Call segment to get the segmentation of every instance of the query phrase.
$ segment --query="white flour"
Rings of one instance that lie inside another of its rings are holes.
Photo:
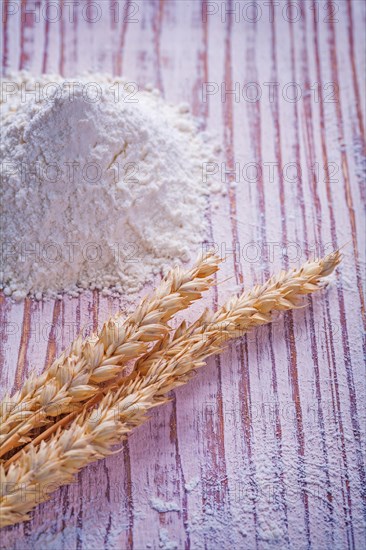
[[[72,80],[72,85],[53,75],[36,79],[25,72],[12,76],[3,99],[1,141],[3,208],[1,226],[3,245],[3,270],[0,281],[5,294],[20,300],[29,294],[39,299],[43,296],[56,297],[63,291],[75,296],[84,288],[98,288],[105,292],[134,293],[157,272],[162,271],[175,260],[186,261],[198,250],[206,232],[205,213],[208,194],[221,188],[217,183],[204,183],[202,176],[203,163],[216,162],[214,149],[207,137],[199,132],[185,105],[174,106],[165,102],[155,89],[139,90],[133,85],[101,75],[85,76]],[[25,90],[36,90],[26,95]]]
[[[152,508],[160,513],[167,512],[175,511],[180,512],[181,510],[180,506],[177,503],[173,501],[164,501],[160,499],[155,497],[150,499],[150,505]]]

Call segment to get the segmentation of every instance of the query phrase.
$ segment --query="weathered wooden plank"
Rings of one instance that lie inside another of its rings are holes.
[[[363,338],[361,329],[364,312],[365,219],[362,204],[365,194],[362,160],[365,149],[365,70],[365,4],[351,1],[329,3],[273,4],[273,19],[263,3],[256,23],[243,2],[181,2],[161,1],[118,3],[118,19],[115,2],[99,2],[102,19],[92,24],[85,15],[86,2],[75,8],[71,20],[61,0],[62,19],[52,22],[24,15],[32,3],[20,2],[18,13],[3,18],[4,39],[1,52],[3,69],[57,72],[70,77],[86,70],[123,74],[141,84],[152,81],[170,102],[188,101],[204,127],[217,134],[224,149],[217,162],[227,188],[226,196],[212,201],[208,213],[212,241],[226,257],[219,280],[236,275],[220,286],[207,303],[219,304],[237,286],[248,285],[281,268],[298,264],[315,251],[321,253],[346,243],[345,258],[335,283],[326,293],[309,301],[309,309],[289,315],[234,344],[220,359],[212,359],[190,384],[176,392],[171,403],[152,413],[150,422],[138,429],[123,446],[122,452],[82,471],[76,484],[58,491],[50,503],[38,507],[31,522],[4,530],[1,545],[5,548],[164,548],[283,547],[360,548],[365,532],[365,382],[362,368]],[[82,298],[60,302],[15,304],[1,297],[3,347],[1,379],[3,389],[17,388],[31,368],[40,371],[86,323],[95,329],[113,311],[127,306],[124,302],[86,293]],[[202,92],[205,82],[214,83],[216,92],[204,101]],[[249,101],[250,92],[261,91],[261,101]],[[220,95],[224,83],[228,92],[238,87],[239,94]],[[232,19],[222,9],[236,9],[240,9]],[[291,99],[295,92],[302,94],[298,102]],[[249,90],[244,83],[258,83]]]

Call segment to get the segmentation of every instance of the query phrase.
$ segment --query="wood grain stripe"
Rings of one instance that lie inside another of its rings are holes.
[[[116,56],[116,63],[115,68],[114,75],[121,76],[123,75],[123,56],[127,31],[128,29],[129,17],[126,15],[123,19],[122,23],[118,48]],[[126,5],[126,14],[130,13],[131,0],[127,0]]]
[[[296,434],[298,453],[298,476],[304,510],[304,517],[307,540],[310,541],[309,500],[306,486],[305,459],[305,447],[302,409],[301,405],[297,361],[297,354],[294,334],[293,319],[293,315],[290,311],[284,320],[285,328],[285,338],[289,368],[289,373],[291,382],[292,398],[295,406],[296,416]],[[285,191],[283,173],[283,164],[281,138],[278,86],[275,86],[274,95],[274,100],[271,107],[273,122],[275,133],[275,153],[278,170],[282,236],[282,244],[284,250],[287,245],[288,241],[286,220],[285,199]],[[277,83],[279,81],[278,77],[277,60],[277,40],[275,19],[273,18],[271,22],[271,49],[272,71],[272,81]],[[288,258],[285,254],[284,261],[286,268],[288,268]],[[271,0],[272,10],[274,7],[273,0]]]
[[[75,10],[74,14],[73,27],[73,34],[72,45],[73,43],[72,63],[75,68],[78,64],[78,38],[79,18],[79,14],[78,10]]]
[[[134,515],[134,508],[132,490],[133,484],[132,486],[131,460],[130,455],[129,444],[127,440],[123,442],[123,453],[124,461],[125,479],[124,484],[127,503],[128,515],[128,522],[127,545],[126,550],[132,550],[134,546],[133,541]]]
[[[59,23],[60,27],[60,44],[59,67],[59,73],[61,76],[65,76],[65,20],[64,22],[65,14],[65,7],[64,0],[60,0],[60,10],[61,10]]]
[[[352,0],[347,0],[347,9],[348,23],[347,27],[348,31],[349,55],[350,62],[352,71],[352,76],[355,98],[355,104],[357,115],[357,120],[359,128],[359,133],[362,140],[363,151],[366,155],[365,129],[364,128],[364,116],[362,112],[362,103],[358,79],[357,75],[356,60],[356,56],[354,44],[353,15]]]
[[[227,93],[223,99],[223,122],[224,126],[223,141],[226,164],[225,169],[227,171],[226,178],[229,202],[231,237],[235,278],[237,285],[243,285],[244,279],[240,256],[241,247],[239,245],[238,217],[236,188],[232,184],[235,180],[235,164],[234,115],[232,90],[234,89],[232,59],[233,55],[232,47],[233,25],[233,18],[229,16],[226,18],[224,82]],[[253,444],[252,421],[252,411],[250,367],[248,360],[249,355],[247,337],[246,336],[235,346],[240,366],[240,381],[239,385],[240,399],[240,419],[243,438],[242,442],[244,461],[247,460],[247,466],[250,474],[249,481],[252,490],[256,491],[256,467]],[[259,548],[259,532],[257,504],[254,499],[251,505],[251,513],[254,525],[255,545]],[[230,0],[227,6],[227,12],[232,11],[235,3]],[[262,200],[265,198],[262,193]]]
[[[228,172],[226,180],[230,207],[230,218],[232,238],[232,244],[235,274],[237,283],[243,285],[243,276],[238,249],[239,238],[237,220],[236,193],[234,186],[232,184],[235,180],[234,138],[233,109],[232,94],[229,93],[224,99],[223,104],[224,133],[223,139],[226,163],[226,169]],[[227,17],[225,41],[225,56],[224,81],[227,91],[233,90],[232,66],[232,49],[231,45],[232,33],[232,17]],[[232,10],[233,5],[232,0],[228,4],[228,9]]]
[[[326,303],[327,318],[330,350],[332,371],[337,407],[336,416],[339,428],[341,441],[341,455],[345,470],[345,485],[347,493],[347,503],[348,507],[345,511],[346,516],[347,534],[350,538],[349,541],[354,548],[354,539],[352,515],[352,504],[349,480],[348,465],[345,436],[341,408],[341,403],[337,371],[332,329],[332,320],[330,309],[329,299],[326,295],[325,299]],[[325,115],[323,102],[319,102],[320,130],[323,162],[325,169],[325,179],[332,243],[334,249],[338,248],[336,233],[336,224],[333,206],[333,197],[330,185],[330,179],[325,124]],[[323,88],[323,80],[320,60],[318,23],[314,11],[313,24],[313,37],[316,66],[317,79],[322,90]],[[341,281],[337,286],[337,295],[340,313],[340,325],[345,328],[345,307]],[[342,340],[345,357],[345,362],[349,361],[349,351],[347,342],[342,330]]]
[[[279,491],[283,508],[285,530],[286,528],[285,540],[289,542],[288,525],[288,510],[285,491],[284,478],[284,468],[282,446],[282,431],[277,378],[277,369],[273,343],[273,338],[272,327],[268,327],[268,339],[271,362],[272,384],[273,393],[275,401],[275,423],[274,427],[275,431],[274,435],[276,443],[276,448],[278,455],[273,458],[275,466],[276,477],[278,474]],[[253,152],[253,161],[263,169],[262,139],[262,121],[261,105],[260,101],[246,103],[250,128],[251,144]],[[257,200],[256,209],[258,213],[258,221],[263,247],[268,243],[265,192],[264,185],[263,170],[261,168],[256,186]],[[248,76],[246,82],[258,82],[258,77],[256,53],[257,40],[257,23],[248,37],[249,42],[246,59]],[[267,278],[270,274],[270,267],[268,257],[264,263],[264,277]]]
[[[347,154],[346,150],[340,146],[341,164],[344,182],[345,199],[348,208],[349,218],[351,226],[352,235],[353,253],[354,257],[358,290],[360,299],[361,313],[364,325],[364,334],[366,334],[365,302],[362,284],[361,266],[359,260],[359,253],[357,239],[357,232],[354,206],[350,181],[349,168]],[[338,65],[338,58],[336,48],[336,40],[334,22],[330,17],[328,25],[329,29],[330,61],[333,81],[336,85],[336,89],[340,90],[339,72]],[[338,131],[338,137],[340,145],[345,142],[344,127],[341,103],[341,93],[335,103],[336,116]],[[364,351],[366,355],[366,335],[364,339]]]
[[[13,389],[13,392],[21,387],[27,363],[27,350],[31,332],[31,298],[26,298],[24,302],[23,316],[22,327],[22,332],[19,350],[18,354],[18,358]]]
[[[189,550],[191,546],[189,527],[188,520],[189,520],[188,509],[188,493],[186,487],[186,482],[180,452],[179,439],[177,429],[177,403],[175,394],[173,394],[172,403],[171,401],[172,408],[170,418],[170,442],[174,445],[177,476],[180,481],[180,491],[182,494],[181,502],[182,506],[183,526],[185,534],[185,542],[184,546],[185,550]]]
[[[164,0],[160,0],[154,5],[157,5],[157,9],[154,9],[153,12],[152,24],[154,41],[154,49],[156,65],[155,67],[156,71],[155,86],[164,94],[164,89],[162,77],[161,61],[160,42],[163,18],[164,8]]]
[[[49,38],[50,32],[50,23],[49,18],[45,17],[45,34],[44,47],[43,54],[42,69],[42,73],[47,73],[48,63]],[[46,4],[44,5],[48,5],[49,0],[45,0]]]
[[[7,341],[8,335],[4,329],[6,326],[6,303],[4,294],[1,291],[0,296],[0,326],[3,327],[4,333],[0,342],[0,378],[3,373],[5,365],[5,355],[4,351],[5,345]]]
[[[27,60],[26,54],[24,49],[25,35],[25,29],[26,25],[25,16],[26,0],[21,0],[21,4],[20,27],[20,53],[19,66],[19,70],[21,70],[25,68],[25,64]]]
[[[2,68],[5,73],[7,68],[8,62],[8,40],[9,42],[8,36],[9,4],[9,0],[4,0],[3,4],[2,13],[2,17],[3,39],[3,49]]]
[[[308,300],[309,307],[310,335],[310,341],[315,380],[315,387],[321,448],[325,466],[324,470],[325,476],[327,507],[331,532],[331,539],[334,544],[334,510],[329,468],[329,461],[325,435],[325,425],[322,398],[322,391],[319,366],[318,348],[315,331],[315,316],[312,296]],[[310,166],[315,166],[316,161],[313,118],[311,96],[305,92],[304,97],[304,122],[306,130],[305,134]],[[310,187],[312,199],[311,205],[315,212],[315,217],[317,221],[315,225],[315,241],[320,244],[323,251],[322,232],[322,224],[323,216],[318,188],[319,184],[315,170],[311,170],[312,174],[310,178]],[[302,70],[304,90],[310,91],[309,61],[306,40],[307,33],[306,18],[306,12],[301,22],[302,38]],[[309,242],[306,221],[306,213],[305,200],[302,176],[298,177],[298,195],[301,206],[302,221],[306,252],[308,256],[308,246]],[[296,164],[301,167],[299,119],[297,103],[294,103],[295,142]],[[289,27],[291,42],[291,56],[292,78],[296,83],[296,72],[295,39],[293,26],[290,22]],[[292,11],[292,4],[289,2],[290,15]]]
[[[49,367],[53,362],[56,357],[57,351],[57,342],[56,340],[57,328],[60,324],[60,321],[62,313],[63,304],[61,300],[55,300],[53,310],[51,328],[49,335],[46,356],[44,367],[45,369]]]
[[[338,291],[341,295],[340,306],[341,304],[342,332],[342,337],[345,356],[345,364],[350,398],[351,418],[354,436],[357,447],[357,463],[361,485],[361,492],[364,509],[364,516],[366,520],[366,476],[362,448],[361,433],[358,412],[357,400],[352,369],[346,316],[344,306],[344,299],[342,289],[338,286]],[[361,266],[359,260],[355,214],[350,183],[349,170],[347,154],[343,147],[341,149],[341,162],[344,184],[345,198],[348,209],[352,235],[353,252],[355,263],[357,285],[360,299],[361,311],[364,326],[363,349],[366,356],[366,325],[364,297],[362,283]],[[340,89],[338,63],[336,48],[336,43],[334,23],[331,17],[328,24],[329,30],[330,60],[333,81],[335,82],[338,90]],[[335,104],[339,142],[344,143],[344,128],[341,101],[341,94]]]

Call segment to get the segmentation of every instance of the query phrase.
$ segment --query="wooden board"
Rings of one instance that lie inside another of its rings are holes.
[[[57,491],[50,502],[37,507],[30,522],[2,530],[0,544],[3,549],[137,549],[306,548],[327,549],[362,548],[365,541],[366,492],[365,467],[364,287],[365,283],[365,174],[363,162],[365,151],[365,3],[357,0],[330,2],[207,2],[176,0],[118,2],[114,1],[44,2],[2,0],[3,30],[1,53],[3,71],[27,69],[37,74],[54,71],[70,78],[86,70],[121,74],[141,84],[151,82],[172,102],[187,101],[205,129],[216,134],[223,145],[222,175],[228,194],[209,213],[211,240],[226,258],[220,279],[235,275],[235,279],[222,284],[207,304],[221,303],[235,285],[249,286],[281,268],[298,265],[309,256],[345,245],[343,264],[327,291],[307,301],[308,308],[287,315],[230,346],[223,356],[211,360],[192,382],[175,393],[171,403],[152,412],[150,421],[135,431],[122,448],[122,452],[83,470],[75,484]],[[87,292],[79,299],[40,303],[28,300],[18,305],[1,295],[1,389],[17,389],[31,370],[41,371],[84,325],[98,326],[124,303]]]

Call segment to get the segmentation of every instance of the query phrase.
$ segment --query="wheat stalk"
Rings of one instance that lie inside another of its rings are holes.
[[[2,492],[0,503],[2,513],[0,525],[4,526],[28,519],[27,513],[39,503],[48,499],[47,487],[51,482],[53,490],[72,481],[74,474],[87,464],[109,455],[112,451],[112,446],[133,429],[144,421],[148,410],[167,401],[167,394],[187,381],[196,369],[202,366],[208,356],[221,351],[222,344],[226,339],[236,337],[238,329],[245,332],[255,326],[269,322],[273,311],[297,308],[299,296],[311,293],[319,289],[321,279],[331,273],[340,260],[340,254],[336,252],[319,261],[307,262],[300,270],[290,271],[268,281],[265,285],[256,287],[251,291],[232,299],[215,314],[207,314],[187,329],[184,324],[177,330],[172,341],[165,346],[157,347],[148,355],[136,363],[136,367],[128,379],[120,382],[120,387],[114,391],[109,391],[101,402],[94,421],[95,411],[85,410],[80,413],[68,429],[59,429],[48,442],[42,441],[38,447],[32,444],[27,450],[23,450],[17,460],[8,465],[0,465],[0,477]]]
[[[189,336],[193,344],[196,337],[200,335],[208,336],[214,334],[216,343],[220,343],[238,336],[252,328],[271,321],[271,314],[273,310],[296,309],[299,297],[303,294],[309,294],[318,289],[319,280],[327,275],[339,261],[341,255],[337,252],[321,260],[305,263],[301,269],[281,273],[276,277],[269,279],[264,285],[258,286],[238,297],[234,296],[215,313],[210,315],[206,313],[185,331],[182,326],[182,340],[188,341]],[[149,365],[169,352],[169,340],[165,338],[149,352],[136,361],[133,371],[127,379],[122,379],[121,383],[132,380],[137,370],[145,372]],[[32,443],[37,444],[51,436],[59,427],[63,427],[70,423],[80,413],[78,408],[54,424],[35,438]],[[113,379],[110,384],[106,386],[84,404],[86,409],[99,403],[110,387],[116,387]],[[18,452],[7,463],[13,462],[19,456]],[[174,341],[175,346],[177,339],[177,332]],[[165,345],[161,344],[165,341]]]
[[[214,313],[206,312],[193,324],[187,328],[183,325],[176,331],[174,339],[164,347],[160,344],[136,361],[131,377],[137,372],[144,374],[160,359],[173,354],[178,345],[187,343],[190,339],[193,345],[199,339],[214,341],[215,346],[221,346],[225,341],[237,338],[258,326],[270,323],[274,312],[295,309],[302,306],[298,303],[301,297],[319,290],[319,284],[322,279],[332,273],[340,261],[340,252],[336,251],[322,259],[307,262],[298,270],[283,271],[279,275],[271,277],[265,284],[256,286],[238,296],[233,296]]]
[[[83,342],[80,336],[72,345],[70,349],[61,355],[44,373],[37,377],[31,376],[25,383],[22,389],[12,397],[6,395],[0,408],[0,457],[5,455],[8,451],[31,440],[31,431],[48,423],[50,419],[68,412],[80,410],[83,402],[96,394],[99,390],[99,384],[115,378],[129,361],[137,358],[148,351],[149,344],[162,338],[169,332],[168,322],[177,312],[190,306],[193,301],[201,298],[202,292],[208,289],[214,280],[210,277],[218,270],[219,258],[211,252],[197,260],[193,268],[187,271],[177,267],[171,270],[153,294],[142,301],[133,314],[125,320],[119,314],[105,323],[99,335],[90,338]]]

